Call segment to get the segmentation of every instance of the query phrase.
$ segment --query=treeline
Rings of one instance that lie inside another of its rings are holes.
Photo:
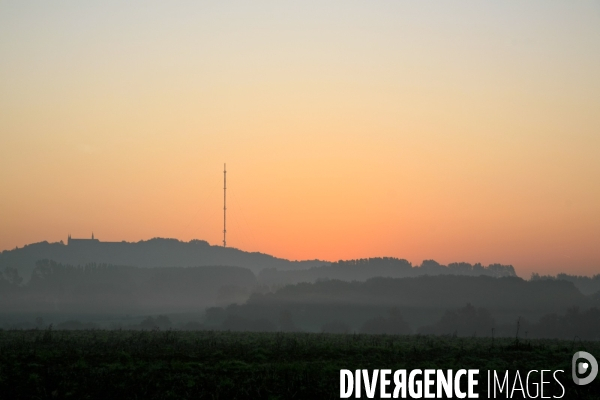
[[[247,252],[231,247],[212,245],[202,240],[193,240],[185,242],[174,239],[154,238],[149,240],[132,243],[128,242],[74,241],[70,244],[41,242],[27,245],[21,248],[17,248],[0,252],[0,269],[7,267],[16,268],[23,277],[28,277],[34,268],[37,261],[44,259],[51,259],[63,264],[76,265],[85,265],[91,263],[134,266],[151,268],[160,267],[210,266],[221,265],[239,266],[257,272],[263,268],[298,269],[322,265],[328,263],[319,260],[303,261],[292,261],[257,252]]]
[[[570,307],[563,313],[554,313],[544,314],[537,321],[517,316],[514,320],[499,323],[488,309],[474,306],[469,303],[463,307],[445,311],[439,319],[432,324],[412,329],[398,307],[393,307],[387,310],[381,310],[380,314],[369,318],[357,325],[353,325],[337,316],[331,316],[331,320],[322,323],[316,331],[326,333],[347,334],[351,333],[401,335],[416,334],[464,337],[513,337],[518,340],[541,338],[593,340],[600,340],[600,308],[594,307],[582,310],[578,307]],[[301,332],[305,330],[296,322],[292,312],[284,308],[274,319],[245,317],[234,307],[212,308],[207,311],[205,321],[201,324],[182,326],[183,330],[193,325],[193,329],[200,329],[263,332]]]
[[[444,275],[409,278],[375,278],[362,282],[346,282],[334,280],[288,285],[273,293],[253,294],[245,304],[207,310],[205,326],[211,329],[251,330],[292,330],[339,333],[348,332],[401,334],[421,332],[425,333],[471,335],[475,334],[487,336],[492,334],[492,329],[496,329],[496,334],[509,336],[518,320],[523,328],[531,321],[548,321],[549,316],[567,313],[569,309],[587,310],[600,306],[600,302],[581,294],[572,283],[564,281],[529,281],[513,277],[501,278],[457,276]],[[449,312],[448,310],[460,310],[466,304],[476,304],[478,308],[469,307],[462,311]],[[527,329],[533,336],[544,329],[534,328]],[[579,326],[580,334],[588,330]]]
[[[546,312],[555,312],[570,306],[584,307],[598,303],[598,299],[582,295],[572,282],[559,279],[541,279],[528,281],[515,277],[503,277],[452,275],[427,275],[408,278],[370,278],[363,282],[326,279],[284,286],[272,293],[266,284],[261,287],[252,271],[243,268],[222,266],[145,268],[104,264],[88,264],[84,266],[73,266],[49,260],[42,260],[37,262],[30,279],[26,284],[13,267],[0,270],[0,312],[102,312],[115,313],[182,312],[218,305],[225,306],[236,302],[244,313],[273,315],[273,310],[288,307],[315,308],[314,315],[323,314],[323,321],[330,321],[326,314],[330,312],[346,313],[358,316],[372,314],[375,308],[401,307],[412,325],[427,322],[449,307],[458,307],[469,303],[496,310],[508,315],[518,314],[539,316]],[[378,271],[386,268],[416,270],[405,261],[394,259],[373,259],[368,261],[340,262],[331,267],[364,270],[374,265],[381,265]],[[459,263],[451,267],[455,271],[474,271]],[[316,321],[307,321],[309,325],[322,323]],[[502,271],[500,267],[488,269]]]
[[[176,311],[197,310],[217,304],[225,304],[244,301],[256,283],[255,276],[250,270],[238,267],[220,266],[145,268],[92,263],[82,266],[67,265],[48,260],[42,260],[37,262],[28,282],[23,284],[15,268],[3,268],[0,273],[0,311],[13,313],[20,312],[123,313],[129,312],[160,311]]]
[[[534,272],[531,277],[531,281],[540,280],[562,280],[566,281],[571,282],[584,294],[591,295],[595,295],[600,298],[600,274],[597,274],[591,277],[586,276],[582,276],[570,275],[563,273],[557,274],[556,276],[546,275],[540,275]]]
[[[153,269],[93,264],[77,267],[44,260],[37,263],[30,280],[24,284],[14,269],[6,268],[0,271],[0,311],[29,313],[29,323],[4,323],[5,327],[44,327],[53,321],[55,329],[85,329],[118,327],[125,329],[205,329],[260,332],[264,331],[393,334],[425,334],[467,336],[512,336],[526,338],[543,337],[597,339],[600,332],[600,299],[583,295],[570,281],[558,279],[541,279],[528,281],[515,277],[492,278],[488,276],[430,275],[408,278],[372,278],[362,282],[357,281],[323,280],[286,286],[273,292],[266,290],[261,292],[251,271],[235,267],[158,268]],[[84,317],[92,313],[133,314],[111,324]],[[175,314],[187,311],[197,315],[194,320],[184,321]],[[206,307],[204,318],[198,315]],[[41,315],[51,318],[44,323]],[[175,317],[173,324],[167,313]]]
[[[520,317],[513,321],[506,323],[499,323],[486,308],[476,308],[470,304],[464,307],[459,309],[446,311],[440,320],[429,326],[422,327],[418,332],[422,334],[451,335],[467,337],[481,336],[513,337],[523,339],[532,338],[543,338],[593,340],[600,340],[600,308],[594,307],[582,311],[579,307],[568,308],[564,314],[552,313],[543,315],[539,320],[535,321]]]
[[[302,282],[315,282],[319,280],[334,279],[345,281],[365,281],[370,278],[379,277],[401,278],[428,275],[453,275],[476,276],[505,277],[516,277],[515,269],[510,265],[493,264],[485,266],[479,263],[473,265],[465,262],[442,265],[433,260],[424,260],[420,266],[413,266],[408,260],[384,257],[344,261],[340,261],[324,266],[314,267],[304,270],[278,270],[273,268],[263,269],[258,275],[259,281],[271,285],[279,285],[294,284]]]
[[[511,337],[520,340],[549,338],[575,340],[600,340],[600,308],[594,307],[582,310],[578,307],[568,308],[563,314],[555,313],[545,314],[536,320],[520,317],[510,321],[498,322],[492,313],[487,309],[467,304],[466,306],[445,311],[438,320],[428,325],[415,328],[411,327],[397,307],[393,307],[365,320],[360,324],[354,326],[336,316],[320,325],[315,331],[324,333],[345,334],[359,333],[364,334],[408,335],[414,334],[462,337]],[[263,317],[254,318],[243,316],[235,306],[213,307],[207,309],[203,319],[172,322],[167,315],[147,316],[138,322],[126,324],[114,324],[106,326],[91,321],[83,322],[73,318],[55,324],[53,329],[68,330],[110,329],[131,330],[200,330],[254,332],[306,332],[306,328],[297,324],[296,318],[289,309],[282,309],[274,319]],[[32,322],[5,326],[10,329],[48,329],[49,325],[38,317],[34,325]]]
[[[326,303],[331,304],[358,304],[367,305],[371,304],[388,306],[401,305],[405,307],[432,308],[459,306],[468,303],[476,303],[486,307],[509,309],[542,310],[555,309],[563,306],[588,304],[591,300],[582,294],[572,283],[559,280],[528,281],[517,277],[493,278],[485,276],[478,277],[442,275],[438,276],[422,276],[411,278],[371,278],[364,282],[353,281],[325,280],[312,283],[300,283],[293,285],[288,285],[273,293],[262,294],[256,293],[249,298],[247,306],[285,303],[302,304]]]

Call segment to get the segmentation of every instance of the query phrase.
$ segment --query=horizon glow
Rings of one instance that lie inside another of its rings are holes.
[[[429,258],[444,264],[455,262],[512,264],[520,276],[561,272],[588,275],[600,272],[600,2],[533,1],[522,4],[458,1],[444,3],[352,2],[202,2],[58,2],[0,2],[0,236],[0,250],[46,240],[51,242],[92,235],[103,241],[137,241],[157,237],[205,240],[214,245],[222,243],[223,163],[227,162],[227,246],[292,259],[336,260],[387,256],[407,259],[416,265]]]

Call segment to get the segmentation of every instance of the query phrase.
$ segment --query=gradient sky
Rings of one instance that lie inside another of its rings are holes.
[[[521,277],[536,273],[600,274],[600,1],[551,1],[503,2],[483,1],[409,2],[387,1],[136,2],[24,1],[0,1],[0,250],[45,240],[52,242],[94,234],[102,240],[135,241],[154,237],[199,238],[218,245],[222,239],[222,163],[228,164],[228,246],[293,259],[343,259],[393,255],[417,263],[429,258],[444,263],[458,261],[513,264]]]

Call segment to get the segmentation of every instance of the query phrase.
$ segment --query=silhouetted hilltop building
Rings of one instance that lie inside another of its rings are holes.
[[[86,245],[99,243],[99,240],[94,238],[94,234],[92,233],[91,239],[77,238],[72,238],[70,234],[68,236],[68,241],[67,243],[69,246],[74,245]]]
[[[99,239],[95,238],[93,232],[90,239],[82,238],[72,238],[70,234],[68,236],[67,246],[74,246],[75,248],[86,247],[98,247],[106,245],[114,245],[116,244],[121,245],[128,242],[123,241],[119,242],[111,241],[100,241]]]

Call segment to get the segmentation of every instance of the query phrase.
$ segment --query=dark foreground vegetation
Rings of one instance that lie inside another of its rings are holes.
[[[529,370],[564,370],[559,379],[566,389],[565,399],[600,399],[600,379],[587,386],[575,386],[571,378],[571,358],[576,351],[584,350],[598,357],[600,353],[600,342],[484,338],[463,338],[448,336],[419,336],[287,333],[244,333],[203,331],[193,332],[171,331],[106,331],[101,330],[59,331],[47,330],[0,331],[0,398],[29,399],[107,399],[118,398],[141,399],[306,399],[339,398],[339,369],[416,369],[433,368],[457,370],[463,368],[480,369],[479,398],[486,398],[486,370],[519,371],[525,376]],[[562,393],[557,385],[548,384],[546,393]],[[518,391],[513,398],[520,398]]]

